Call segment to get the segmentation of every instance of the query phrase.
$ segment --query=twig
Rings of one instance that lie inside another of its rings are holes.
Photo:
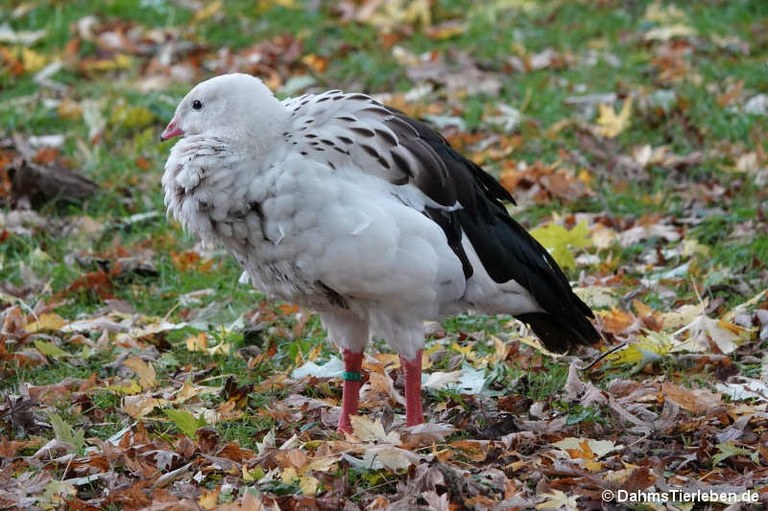
[[[624,342],[599,355],[590,363],[586,366],[582,367],[576,366],[577,370],[582,372],[590,369],[608,356],[614,353],[627,347],[628,343]]]

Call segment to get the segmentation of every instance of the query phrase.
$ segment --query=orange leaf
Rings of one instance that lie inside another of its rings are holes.
[[[327,68],[329,61],[328,57],[321,56],[314,54],[309,54],[303,57],[301,61],[310,68],[317,73],[321,74],[325,72]]]
[[[54,162],[57,157],[59,153],[58,149],[51,147],[41,147],[36,153],[33,158],[34,162],[41,165],[48,165]]]

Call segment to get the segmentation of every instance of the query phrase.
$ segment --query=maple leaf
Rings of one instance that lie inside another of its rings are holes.
[[[595,130],[598,134],[608,138],[614,138],[623,132],[629,126],[632,109],[633,100],[631,96],[625,100],[620,112],[617,114],[611,105],[605,104],[598,105],[598,113],[597,126]]]
[[[281,475],[281,480],[285,483],[290,484],[297,483],[300,489],[304,495],[315,495],[319,490],[321,488],[319,479],[305,473],[300,474],[296,468],[292,467],[285,468]]]
[[[561,267],[565,269],[575,268],[576,262],[574,257],[571,251],[571,247],[576,248],[585,248],[591,246],[591,242],[589,238],[589,230],[585,221],[581,221],[569,230],[560,225],[554,224],[550,224],[530,230],[530,234],[546,248]]]
[[[385,432],[384,428],[380,420],[374,421],[365,416],[355,415],[350,417],[354,436],[361,441],[366,442],[386,443],[396,445],[400,445],[400,435],[395,431]]]
[[[186,410],[180,410],[168,408],[163,410],[163,411],[185,435],[193,439],[198,429],[206,426],[207,422],[202,417],[198,418]]]
[[[74,452],[80,452],[83,448],[85,444],[84,437],[85,432],[83,430],[75,431],[73,427],[61,418],[58,414],[50,413],[49,417],[56,439],[69,446],[73,449]]]
[[[43,506],[43,508],[51,508],[51,509],[63,507],[66,505],[67,499],[74,496],[78,493],[75,487],[71,482],[63,481],[52,481],[47,484],[41,497],[40,502]]]
[[[719,452],[712,458],[712,463],[713,467],[717,465],[724,460],[733,456],[750,456],[753,452],[745,448],[736,446],[733,442],[726,442],[725,443],[719,444],[717,446]]]
[[[572,459],[581,460],[583,467],[590,471],[596,472],[602,469],[602,465],[598,460],[611,452],[622,449],[621,445],[617,446],[612,441],[606,440],[595,440],[587,438],[582,438],[568,437],[551,445],[563,450],[569,454]]]

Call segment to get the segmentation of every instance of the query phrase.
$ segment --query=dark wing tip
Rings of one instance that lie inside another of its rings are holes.
[[[577,345],[590,345],[598,342],[601,338],[600,334],[586,317],[576,312],[563,317],[557,317],[545,312],[529,313],[516,316],[517,319],[529,325],[534,332],[541,340],[546,348],[552,352],[563,353],[568,351]]]

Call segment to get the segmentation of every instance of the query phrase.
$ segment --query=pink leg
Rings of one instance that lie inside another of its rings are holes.
[[[422,360],[422,350],[419,350],[414,360],[409,361],[400,356],[400,362],[404,372],[405,382],[406,416],[406,426],[412,426],[421,424],[424,422],[423,418],[421,388]]]
[[[361,372],[363,357],[363,352],[356,353],[344,348],[342,352],[344,367],[342,401],[342,408],[337,430],[340,432],[351,433],[352,429],[350,415],[358,414],[359,394],[362,383],[361,378]]]

